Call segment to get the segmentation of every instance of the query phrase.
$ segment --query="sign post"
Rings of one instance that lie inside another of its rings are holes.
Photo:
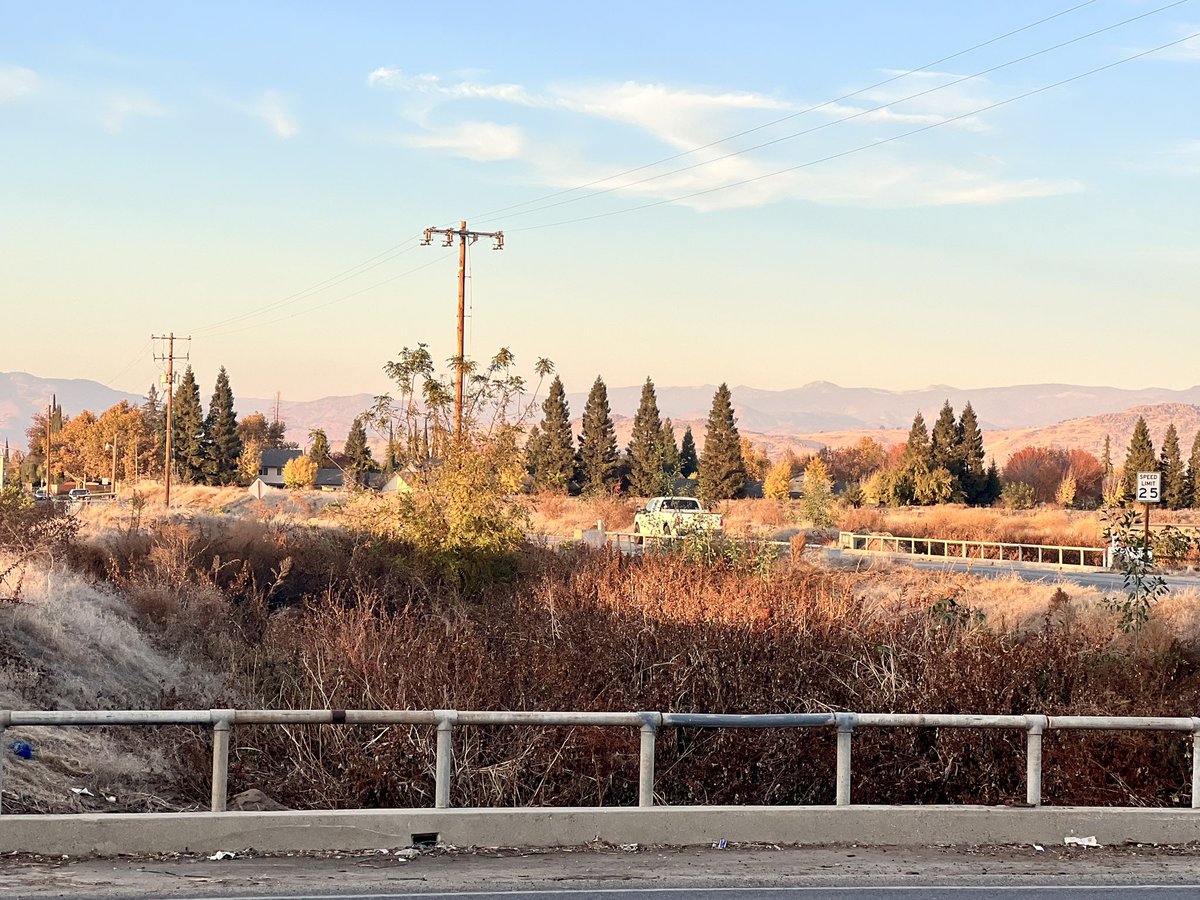
[[[1161,474],[1157,472],[1138,472],[1136,484],[1136,500],[1143,503],[1144,511],[1144,533],[1145,549],[1149,552],[1150,544],[1150,506],[1161,502]]]

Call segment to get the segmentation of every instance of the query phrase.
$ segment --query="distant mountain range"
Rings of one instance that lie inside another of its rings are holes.
[[[1014,451],[1028,445],[1079,447],[1099,454],[1106,434],[1111,435],[1114,457],[1121,459],[1138,415],[1145,416],[1157,447],[1169,422],[1177,424],[1185,456],[1200,425],[1200,386],[1178,391],[1158,388],[1136,390],[1059,384],[1023,385],[966,390],[943,385],[910,391],[842,387],[826,382],[815,382],[799,388],[775,391],[740,386],[731,389],[741,431],[774,456],[789,446],[797,452],[852,443],[868,434],[886,444],[902,442],[918,410],[930,426],[947,399],[958,413],[969,400],[981,421],[988,452],[1002,462]],[[98,413],[122,400],[140,405],[143,397],[116,391],[90,380],[42,378],[25,373],[0,373],[0,442],[7,439],[13,447],[24,447],[24,432],[36,411],[44,410],[54,394],[69,416],[87,408]],[[335,446],[343,441],[355,417],[373,404],[373,395],[365,393],[306,401],[280,400],[279,409],[290,439],[303,443],[310,428],[323,428]],[[656,387],[660,412],[673,420],[679,434],[689,424],[700,442],[715,386]],[[641,386],[609,388],[609,398],[620,444],[625,445],[640,398]],[[275,399],[237,398],[239,416],[258,411],[273,416]],[[574,417],[581,415],[587,395],[571,394],[567,397]]]

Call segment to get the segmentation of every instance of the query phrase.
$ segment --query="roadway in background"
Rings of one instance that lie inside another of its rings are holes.
[[[1016,900],[1086,898],[1105,900],[1200,898],[1200,849],[1135,847],[1090,849],[1065,847],[907,848],[733,846],[721,851],[704,846],[687,848],[591,849],[538,851],[494,850],[425,853],[408,863],[391,851],[256,858],[241,850],[233,860],[211,861],[204,856],[66,860],[54,858],[0,858],[0,896],[19,898],[69,897],[78,900],[140,900],[151,897],[242,899],[347,897],[376,900],[435,896],[514,900],[560,898],[564,900],[840,900],[856,896],[870,900],[977,900],[994,897]]]

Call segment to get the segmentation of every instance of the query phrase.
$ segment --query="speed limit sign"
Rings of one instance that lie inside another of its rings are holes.
[[[1157,472],[1138,472],[1136,484],[1136,501],[1142,503],[1153,504],[1161,502],[1161,474]]]

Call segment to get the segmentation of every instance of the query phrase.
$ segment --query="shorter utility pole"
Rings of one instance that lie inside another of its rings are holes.
[[[171,486],[174,376],[174,362],[177,357],[186,361],[190,358],[190,352],[180,357],[176,356],[174,349],[176,337],[172,332],[166,335],[152,335],[152,340],[161,340],[167,342],[166,354],[155,354],[155,360],[168,363],[165,379],[167,386],[165,447],[164,464],[165,505],[169,508]],[[180,337],[179,340],[191,341],[191,337]]]
[[[50,496],[51,492],[50,482],[51,478],[51,440],[52,430],[53,404],[48,405],[46,431],[46,448],[45,461],[46,471],[45,486],[47,500]]]
[[[422,245],[430,245],[434,234],[445,235],[445,247],[453,246],[455,235],[459,240],[458,298],[456,377],[455,412],[455,437],[458,441],[462,436],[465,361],[464,340],[466,263],[468,239],[472,245],[481,237],[493,238],[494,243],[493,250],[504,250],[504,236],[502,231],[492,232],[480,232],[468,230],[466,221],[461,221],[458,229],[446,228],[426,228]]]

